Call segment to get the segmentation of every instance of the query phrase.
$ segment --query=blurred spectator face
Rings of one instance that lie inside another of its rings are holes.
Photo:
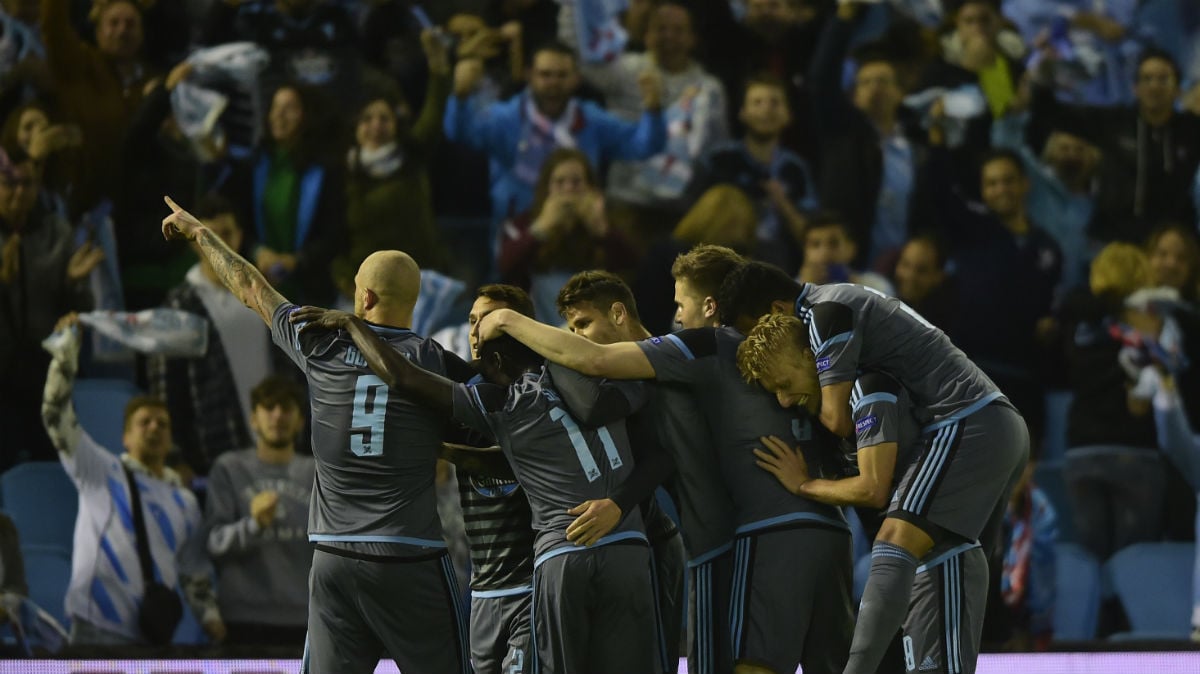
[[[551,173],[548,188],[548,196],[569,197],[581,196],[589,190],[590,186],[588,182],[586,169],[580,161],[570,160],[561,163],[555,167]]]
[[[22,112],[18,122],[17,141],[18,146],[27,153],[36,134],[50,125],[46,113],[37,108],[28,108]]]
[[[110,57],[125,60],[135,58],[143,43],[143,30],[141,13],[131,2],[118,1],[108,6],[100,15],[95,28],[96,43],[101,52]]]
[[[1135,95],[1141,107],[1153,111],[1159,111],[1171,108],[1179,94],[1179,83],[1171,64],[1161,59],[1149,58],[1140,66],[1134,88]]]
[[[854,248],[841,225],[835,224],[830,224],[818,227],[811,227],[805,232],[804,251],[804,264],[827,265],[847,264],[853,257]]]
[[[984,204],[995,214],[1003,219],[1012,217],[1023,209],[1026,195],[1029,187],[1028,182],[1011,160],[1004,157],[987,162],[983,167],[981,174],[981,194]]]
[[[955,25],[958,32],[964,36],[971,34],[981,35],[989,38],[995,36],[999,28],[999,18],[991,5],[985,2],[968,2],[963,4],[956,16]]]
[[[509,308],[508,304],[502,301],[498,301],[486,296],[478,296],[473,304],[468,315],[469,332],[468,337],[473,357],[478,358],[478,348],[479,342],[478,323],[484,317],[494,311],[505,308]]]
[[[1183,289],[1193,272],[1189,248],[1181,233],[1167,229],[1157,240],[1149,251],[1149,259],[1150,273],[1153,285]]]
[[[268,119],[271,135],[275,142],[285,146],[298,139],[302,125],[304,113],[302,101],[297,91],[289,87],[284,87],[275,92],[269,112]]]
[[[35,172],[30,162],[13,165],[10,171],[0,173],[0,220],[12,223],[22,223],[36,202],[38,190]]]
[[[356,140],[360,147],[366,150],[373,150],[396,140],[397,126],[397,118],[390,105],[385,100],[376,100],[367,105],[360,116],[356,130]]]
[[[611,344],[621,341],[622,337],[618,327],[614,321],[610,312],[602,310],[591,302],[580,302],[566,308],[563,313],[567,326],[570,331],[598,344]]]
[[[653,55],[659,65],[670,70],[680,70],[688,64],[692,50],[695,44],[695,39],[689,14],[683,7],[671,4],[660,6],[651,16],[645,38],[646,47]]]
[[[653,8],[652,0],[630,0],[622,20],[625,28],[632,40],[644,42],[650,15]]]
[[[534,101],[541,112],[549,117],[556,118],[563,112],[578,83],[578,76],[574,59],[569,55],[547,50],[535,53],[530,74],[530,88]]]
[[[285,449],[293,444],[302,427],[304,419],[299,407],[290,399],[267,401],[254,407],[252,411],[251,426],[261,441],[272,449]]]
[[[896,290],[900,299],[911,304],[919,303],[944,281],[944,273],[938,263],[936,250],[928,241],[914,240],[907,243],[902,250],[895,271]]]
[[[705,316],[705,303],[706,297],[690,283],[687,279],[677,278],[674,283],[675,288],[674,299],[676,306],[675,321],[679,323],[683,329],[687,329],[707,327],[711,325],[711,319]]]
[[[890,63],[883,61],[870,61],[861,66],[856,75],[853,96],[854,105],[872,118],[894,115],[902,97],[902,92],[899,86],[895,69]]]
[[[740,116],[741,121],[746,125],[748,132],[759,139],[768,139],[778,137],[791,121],[789,108],[784,91],[780,87],[763,84],[751,84],[747,88]]]
[[[1057,131],[1052,133],[1047,141],[1044,154],[1045,161],[1065,183],[1071,184],[1087,178],[1098,162],[1098,150],[1081,138],[1062,131]]]
[[[155,405],[145,405],[136,409],[126,420],[123,438],[125,449],[137,460],[144,462],[165,459],[171,444],[171,422],[166,408]]]

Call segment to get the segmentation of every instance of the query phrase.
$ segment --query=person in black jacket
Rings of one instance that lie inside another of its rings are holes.
[[[924,159],[924,135],[900,106],[903,94],[894,62],[880,52],[860,57],[854,86],[849,98],[840,90],[842,67],[858,6],[850,3],[838,5],[837,14],[830,18],[821,37],[810,75],[816,137],[821,141],[818,190],[821,207],[842,212],[860,248],[854,267],[882,271],[890,268],[904,242],[914,233],[915,224],[927,221],[915,211],[925,200],[919,195],[923,190],[919,169]]]
[[[1103,241],[1123,241],[1141,244],[1153,226],[1168,220],[1196,222],[1190,189],[1200,161],[1200,116],[1174,110],[1180,90],[1180,70],[1169,53],[1151,48],[1144,51],[1139,60],[1134,88],[1136,105],[1106,108],[1068,106],[1058,101],[1053,90],[1044,82],[1036,82],[1031,105],[1035,125],[1064,129],[1098,146],[1103,154],[1095,209],[1089,234]]]

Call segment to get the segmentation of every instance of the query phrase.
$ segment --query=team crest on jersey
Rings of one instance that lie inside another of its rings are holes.
[[[657,345],[662,343],[663,341],[662,337],[659,337],[655,336],[655,337],[648,338],[650,342]]]
[[[870,415],[857,421],[855,427],[857,433],[862,433],[867,431],[876,426],[878,421],[877,416],[873,415]]]
[[[488,498],[499,498],[511,495],[519,486],[517,482],[499,478],[479,477],[472,476],[469,480],[471,487],[479,494]]]
[[[822,373],[830,369],[832,365],[830,357],[824,357],[816,359],[816,370],[818,373]]]

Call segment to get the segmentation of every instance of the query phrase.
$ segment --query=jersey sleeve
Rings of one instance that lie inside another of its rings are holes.
[[[285,302],[275,309],[271,323],[271,334],[273,342],[300,368],[304,369],[306,365],[306,359],[300,344],[299,331],[300,325],[292,324],[289,319],[292,313],[299,309],[295,304]]]
[[[455,384],[453,389],[452,408],[453,418],[472,430],[492,436],[495,432],[490,422],[491,414],[501,409],[505,402],[508,393],[504,387],[486,383],[476,383],[474,384]]]
[[[665,383],[692,384],[701,376],[704,370],[704,359],[716,355],[717,346],[715,329],[709,328],[683,330],[660,337],[652,337],[637,343],[654,369],[656,379]]]
[[[835,302],[822,302],[813,306],[808,318],[809,340],[815,359],[820,385],[825,386],[853,380],[857,377],[862,335],[856,331],[854,311],[850,306]]]
[[[877,373],[867,373],[857,379],[851,393],[851,405],[856,437],[857,448],[861,449],[888,443],[899,443],[901,439],[901,412],[900,407],[902,403],[900,386],[893,378]]]
[[[646,386],[640,381],[617,381],[592,378],[560,365],[549,363],[547,369],[554,386],[573,417],[586,426],[602,426],[625,418],[642,407],[647,399]]]

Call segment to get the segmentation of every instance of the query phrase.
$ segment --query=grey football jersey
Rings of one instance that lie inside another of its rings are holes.
[[[791,494],[768,472],[757,466],[753,450],[762,446],[760,437],[772,435],[801,446],[811,467],[825,463],[821,454],[838,451],[831,436],[815,433],[811,418],[779,406],[774,397],[761,388],[746,383],[736,367],[736,349],[745,338],[732,328],[703,328],[687,330],[639,342],[660,381],[686,385],[699,406],[714,437],[720,468],[736,509],[736,532],[741,533],[805,522],[817,522],[845,528],[845,520],[837,508]]]
[[[869,288],[851,284],[815,285],[805,283],[796,301],[795,312],[807,324],[809,343],[816,359],[818,375],[822,386],[854,380],[860,372],[871,370],[889,374],[910,392],[914,405],[928,412],[934,425],[941,425],[966,416],[1003,396],[995,384],[951,342],[946,335],[901,301]]]
[[[444,547],[434,488],[435,465],[445,425],[438,416],[394,393],[371,370],[349,336],[342,331],[301,337],[288,317],[298,307],[285,303],[273,314],[272,339],[306,374],[312,414],[312,445],[316,468],[308,524],[310,541],[321,542],[380,544],[422,548]],[[371,325],[372,329],[405,357],[426,370],[445,375],[445,357],[440,346],[407,330]]]
[[[632,457],[623,421],[596,428],[584,428],[570,413],[543,367],[538,373],[527,373],[508,387],[485,383],[455,385],[453,397],[453,414],[456,419],[471,428],[494,436],[508,459],[531,507],[533,527],[536,531],[535,554],[537,558],[563,548],[581,549],[566,540],[566,529],[576,518],[566,512],[586,500],[605,498],[632,470]],[[635,510],[627,515],[607,539],[646,538],[639,512]]]
[[[876,372],[867,372],[858,377],[853,386],[850,401],[855,429],[855,442],[846,445],[849,452],[855,452],[859,449],[894,442],[898,444],[892,487],[896,484],[911,462],[917,459],[923,446],[920,441],[922,421],[916,415],[907,392],[892,376]]]

